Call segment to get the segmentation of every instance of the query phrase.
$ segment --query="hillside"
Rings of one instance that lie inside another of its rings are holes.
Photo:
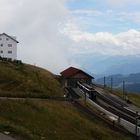
[[[0,62],[0,96],[26,97],[36,97],[55,96],[63,96],[63,91],[60,86],[59,82],[56,80],[54,75],[48,71],[44,69],[34,66],[26,64],[20,64],[12,62]]]
[[[24,140],[111,140],[115,138],[115,140],[130,140],[132,139],[127,136],[125,136],[117,132],[116,132],[110,128],[105,124],[86,114],[80,111],[67,102],[58,101],[44,100],[1,100],[0,103],[0,130],[3,131],[8,131],[17,136],[21,136]]]
[[[131,138],[109,128],[107,124],[98,120],[83,112],[74,107],[72,103],[64,100],[59,101],[55,100],[37,99],[37,97],[43,98],[48,97],[61,97],[65,94],[59,83],[55,78],[53,74],[46,70],[35,66],[13,62],[0,62],[0,96],[17,97],[25,97],[27,98],[0,98],[0,132],[8,131],[13,136],[18,136],[24,140],[111,140],[115,138],[117,140],[131,140]],[[35,97],[36,99],[31,99],[27,97]]]

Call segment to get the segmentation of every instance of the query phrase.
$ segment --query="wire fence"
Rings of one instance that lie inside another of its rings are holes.
[[[112,91],[113,88],[117,88],[121,90],[122,91],[122,95],[124,99],[125,99],[129,98],[127,96],[126,85],[126,81],[124,80],[116,79],[112,77],[105,77],[102,79],[103,80],[99,82],[103,85],[104,88],[110,88]]]

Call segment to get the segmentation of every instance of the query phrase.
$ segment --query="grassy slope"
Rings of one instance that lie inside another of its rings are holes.
[[[120,134],[111,130],[105,125],[94,119],[87,116],[80,112],[76,109],[70,104],[65,102],[49,101],[36,100],[32,100],[26,99],[28,100],[0,100],[0,131],[9,131],[14,134],[22,137],[27,140],[45,140],[49,139],[54,140],[97,140],[111,140],[115,138],[117,140],[126,139],[130,139],[126,137],[125,138]],[[56,96],[63,96],[63,91],[57,81],[54,77],[54,75],[47,71],[43,69],[29,65],[23,64],[24,65],[19,65],[12,63],[4,63],[0,62],[0,96],[26,97],[33,97]]]
[[[52,74],[46,70],[33,66],[25,64],[21,65],[19,65],[12,63],[8,63],[0,62],[0,96],[15,96],[26,97],[35,96],[33,97],[40,96],[62,96],[63,94],[63,90],[61,89],[59,84],[57,80],[55,79],[53,74]]]
[[[118,140],[129,140],[131,139],[126,136],[125,137],[118,133],[113,131],[104,124],[102,124],[98,121],[93,118],[91,118],[77,110],[70,104],[66,102],[41,100],[20,100],[16,101],[10,100],[1,100],[0,103],[0,130],[10,131],[15,134],[21,136],[27,140],[61,140],[113,140],[111,139]]]

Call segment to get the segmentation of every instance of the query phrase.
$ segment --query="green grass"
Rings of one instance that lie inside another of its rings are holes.
[[[113,140],[111,139],[118,140],[131,140],[130,138],[112,130],[107,126],[94,118],[87,115],[73,107],[70,103],[63,101],[26,99],[22,100],[4,100],[0,100],[0,132],[6,131],[10,131],[12,135],[19,136],[25,140]],[[24,64],[18,64],[10,62],[0,62],[0,96],[17,97],[39,97],[43,98],[48,97],[61,97],[65,94],[63,90],[53,74],[46,70],[41,68],[30,65]]]
[[[24,64],[17,64],[9,62],[0,62],[0,96],[4,96],[21,97],[36,97],[55,96],[63,96],[63,94],[64,94],[62,89],[60,86],[59,82],[56,80],[54,75],[48,71],[44,69],[30,65]]]
[[[69,103],[67,102],[40,100],[31,100],[28,99],[24,100],[1,100],[0,103],[0,131],[9,131],[13,134],[21,137],[27,140],[82,140],[113,140],[111,139],[118,140],[131,140],[131,138],[122,135],[117,132],[114,131],[109,128],[104,124],[103,124],[92,117],[92,118],[81,112],[75,108]]]
[[[132,103],[139,107],[140,107],[140,94],[132,93],[128,93],[128,97],[131,102],[132,100]]]

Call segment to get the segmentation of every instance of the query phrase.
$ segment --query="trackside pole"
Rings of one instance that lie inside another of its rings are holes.
[[[111,76],[111,91],[113,87],[113,78]]]
[[[106,86],[106,77],[104,77],[104,89]]]
[[[125,99],[125,81],[123,81],[123,99]]]

